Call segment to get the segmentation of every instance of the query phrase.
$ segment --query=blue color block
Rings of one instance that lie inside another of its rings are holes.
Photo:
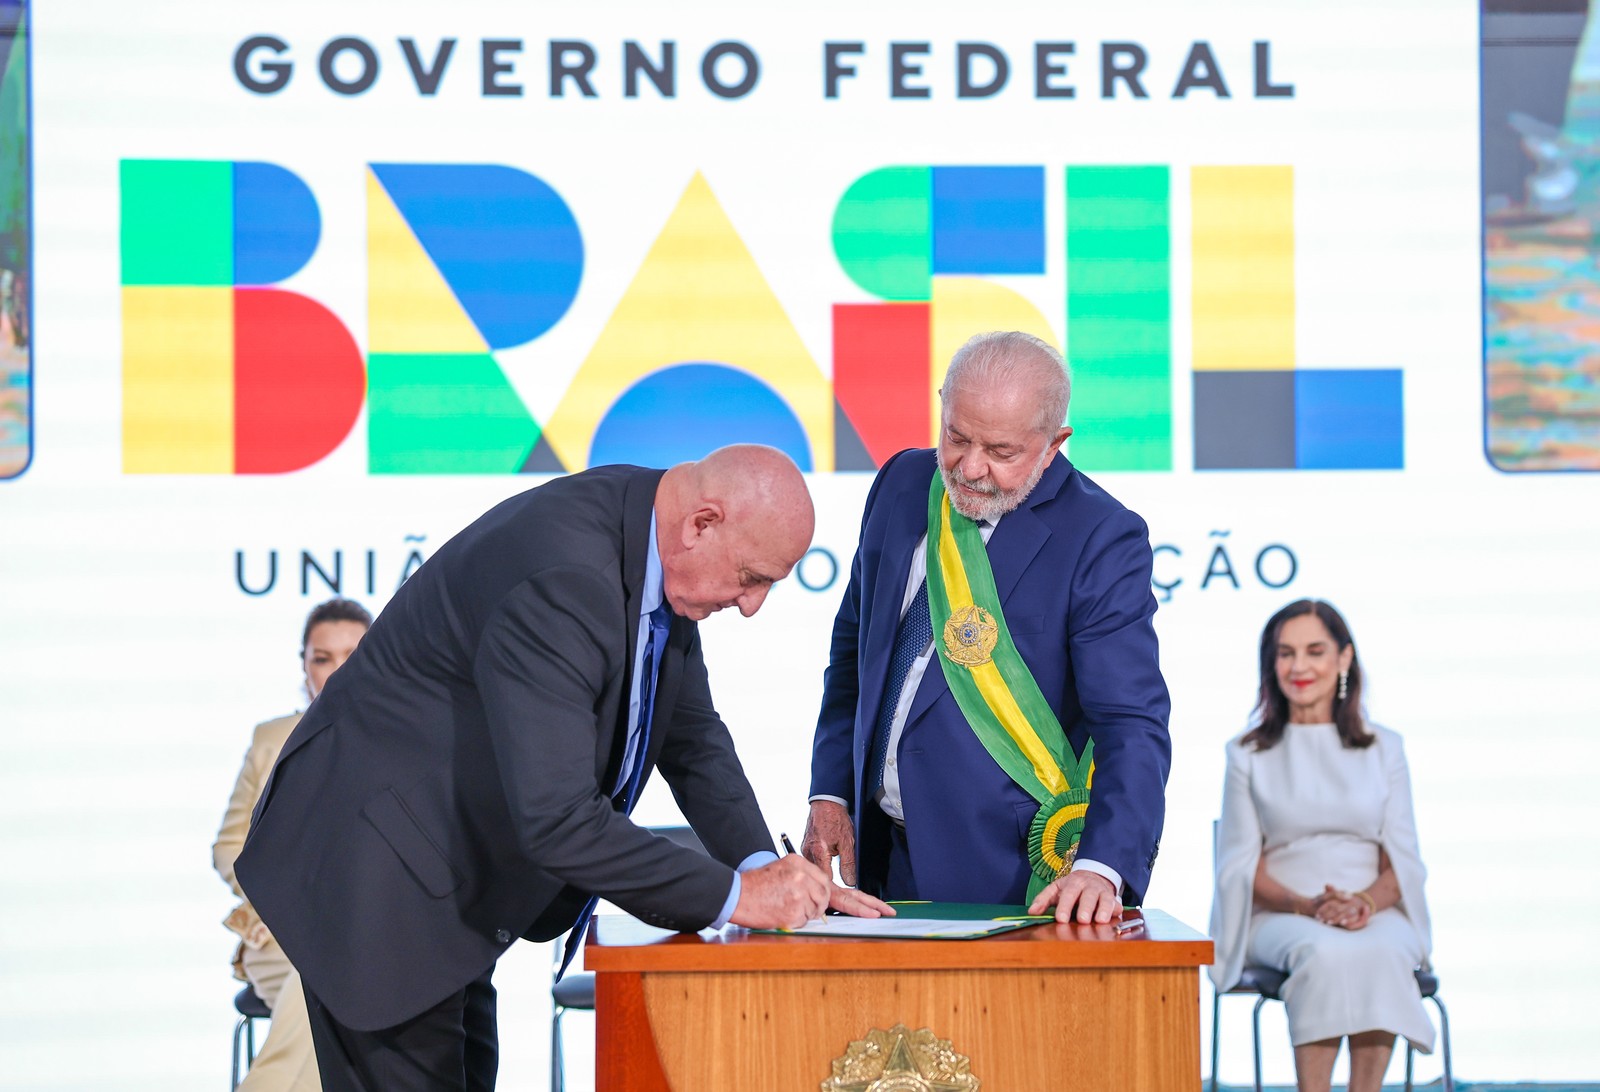
[[[277,165],[260,162],[235,162],[232,171],[233,210],[234,282],[241,286],[263,286],[278,283],[301,269],[313,255],[320,237],[320,213],[312,191],[297,175]]]
[[[1342,370],[1303,369],[1295,372],[1295,461],[1297,469],[1359,470],[1404,468],[1403,371],[1396,369]]]
[[[775,391],[753,375],[733,367],[711,363],[685,363],[666,367],[639,380],[614,403],[596,430],[587,462],[591,466],[618,463],[665,467],[700,458],[729,443],[760,443],[776,447],[790,456],[803,472],[813,470],[809,440],[792,410]]]
[[[1045,272],[1045,173],[1043,167],[935,167],[932,171],[932,273],[938,274],[980,275],[987,274],[1041,274]]]
[[[372,164],[375,174],[491,349],[503,349],[533,340],[555,326],[576,297],[583,269],[584,251],[580,230],[568,206],[556,191],[535,176],[509,167],[494,165]]]

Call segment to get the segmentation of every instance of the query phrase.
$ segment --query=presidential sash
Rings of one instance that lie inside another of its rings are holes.
[[[1070,868],[1083,827],[1093,775],[1093,741],[1088,743],[1081,758],[1074,755],[1061,726],[1008,633],[985,545],[975,522],[953,511],[939,474],[931,482],[926,556],[929,605],[941,667],[949,688],[977,738],[1002,769],[1041,805],[1029,830],[1028,853],[1032,873],[1026,897],[1030,903],[1043,888]]]

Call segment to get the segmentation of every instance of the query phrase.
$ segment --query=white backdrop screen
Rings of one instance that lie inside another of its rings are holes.
[[[717,2],[568,5],[74,0],[30,12],[33,167],[32,465],[0,486],[0,1081],[15,1088],[215,1087],[226,1061],[230,900],[207,855],[252,724],[297,708],[299,629],[308,607],[338,591],[379,610],[407,574],[480,511],[552,474],[616,460],[665,465],[737,438],[780,445],[807,470],[820,515],[814,550],[754,620],[718,617],[703,628],[714,690],[774,829],[799,833],[826,646],[873,467],[897,449],[931,442],[942,364],[971,332],[1026,328],[1062,347],[1075,371],[1070,458],[1150,522],[1174,751],[1167,824],[1148,902],[1204,927],[1225,743],[1251,708],[1259,626],[1290,598],[1325,596],[1349,617],[1370,679],[1370,714],[1406,737],[1458,1074],[1473,1079],[1594,1078],[1600,1055],[1589,1029],[1600,968],[1597,824],[1600,488],[1590,473],[1543,473],[1487,444],[1482,213],[1479,10],[1461,0],[1322,6],[1231,1],[1090,6],[813,3],[795,11]],[[503,971],[507,1088],[543,1080],[542,955],[520,954]],[[1225,1075],[1249,1064],[1242,1006],[1226,1032]],[[1290,1074],[1281,1021],[1270,1034],[1269,1077]],[[655,792],[639,817],[668,819],[670,798]],[[1562,387],[1532,360],[1530,387]]]

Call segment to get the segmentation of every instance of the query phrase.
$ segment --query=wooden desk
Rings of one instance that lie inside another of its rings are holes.
[[[1212,941],[1158,910],[1146,910],[1146,929],[1120,936],[1109,926],[1041,925],[981,940],[889,940],[785,937],[729,928],[718,934],[671,934],[626,917],[597,917],[586,941],[585,966],[596,974],[596,1092],[703,1092],[817,1089],[832,1073],[832,1062],[873,1028],[927,1028],[968,1059],[985,1092],[1100,1092],[1191,1092],[1199,1086],[1199,967],[1213,960]]]

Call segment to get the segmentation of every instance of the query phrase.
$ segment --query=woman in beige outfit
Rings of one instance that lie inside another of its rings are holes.
[[[242,901],[224,921],[241,939],[234,960],[235,976],[249,981],[256,994],[272,1011],[271,1029],[240,1088],[253,1092],[321,1092],[300,977],[240,889],[233,865],[244,845],[253,811],[274,763],[301,715],[296,713],[257,725],[213,848],[214,867]],[[371,615],[359,604],[347,599],[332,599],[314,608],[307,620],[303,637],[302,662],[308,699],[314,699],[334,671],[346,661],[372,622]]]

